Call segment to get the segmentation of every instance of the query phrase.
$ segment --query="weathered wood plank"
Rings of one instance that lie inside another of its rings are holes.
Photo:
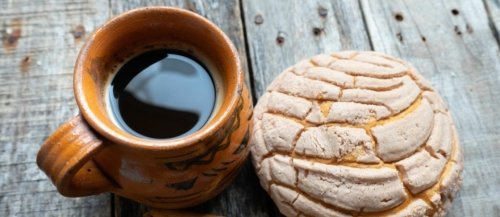
[[[244,39],[243,26],[240,15],[240,5],[238,0],[229,0],[221,1],[213,0],[209,1],[193,0],[182,1],[180,0],[155,0],[151,1],[129,0],[111,0],[110,6],[113,15],[117,15],[128,10],[144,6],[160,5],[169,6],[174,6],[187,9],[195,12],[209,19],[221,28],[230,38],[238,50],[245,72],[247,72],[247,83],[249,80],[246,53]],[[231,186],[217,197],[202,205],[188,209],[197,212],[229,216],[269,216],[269,209],[274,209],[268,196],[262,191],[258,185],[258,181],[252,167],[247,161],[240,174]],[[141,216],[147,208],[139,204],[121,197],[116,197],[115,208],[116,216]]]
[[[500,27],[500,0],[484,0],[486,8],[487,16],[488,14],[490,28],[492,28],[495,39],[496,37],[497,43],[500,42],[500,36],[498,32]]]
[[[498,131],[500,124],[497,120],[500,113],[498,109],[500,105],[500,64],[498,56],[498,45],[489,26],[485,8],[482,1],[469,1],[465,0],[447,1],[426,1],[416,0],[394,1],[374,1],[362,0],[362,6],[374,49],[400,57],[412,63],[434,85],[447,101],[452,112],[459,131],[465,154],[465,166],[463,187],[458,198],[454,201],[452,210],[448,216],[498,216],[498,209],[500,205],[500,153],[497,149],[500,138]]]
[[[15,1],[0,1],[0,30],[2,41],[0,49],[0,187],[0,216],[111,216],[110,194],[84,198],[70,199],[59,195],[50,181],[38,168],[35,163],[36,154],[43,140],[64,121],[68,119],[77,112],[72,89],[72,70],[76,55],[85,37],[108,18],[108,3],[101,1],[85,1],[57,0],[48,2],[23,0]]]
[[[370,50],[370,46],[359,5],[357,1],[322,1],[318,0],[310,1],[272,1],[259,0],[255,1],[243,1],[244,10],[249,50],[249,57],[253,71],[254,95],[261,96],[266,87],[274,78],[286,68],[298,61],[316,54],[341,50]]]
[[[305,2],[243,1],[244,11],[240,11],[239,1],[142,1],[138,0],[84,1],[62,0],[48,2],[14,1],[2,0],[0,4],[0,31],[2,39],[0,50],[0,163],[0,202],[0,216],[109,216],[111,212],[108,195],[70,200],[60,196],[46,177],[39,171],[34,162],[35,156],[40,144],[46,136],[77,111],[73,98],[71,77],[73,63],[84,38],[109,17],[139,6],[148,5],[176,5],[193,10],[211,19],[229,35],[237,47],[244,63],[246,59],[243,33],[240,12],[244,12],[256,96],[260,96],[269,82],[286,67],[299,60],[318,53],[346,49],[370,50],[370,44],[357,1],[309,1]],[[495,216],[499,206],[500,154],[494,150],[495,143],[500,137],[496,130],[500,124],[494,121],[499,114],[499,76],[498,47],[488,24],[484,5],[479,1],[414,1],[377,2],[363,1],[362,6],[374,49],[399,56],[413,63],[434,85],[448,101],[459,128],[466,156],[466,165],[463,188],[450,216]],[[233,185],[217,198],[190,210],[230,216],[278,216],[276,210],[259,185],[249,162]],[[141,216],[145,208],[127,200],[115,198],[117,207],[123,207],[115,213],[124,216]],[[498,28],[499,5],[497,0],[486,0],[493,24]],[[395,13],[401,13],[402,21],[396,20]]]

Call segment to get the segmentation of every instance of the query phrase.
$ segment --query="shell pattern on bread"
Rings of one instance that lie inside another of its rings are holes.
[[[384,54],[373,52],[344,51],[330,54],[322,54],[300,62],[284,71],[272,82],[255,107],[253,120],[254,128],[250,139],[252,160],[262,185],[285,216],[296,216],[444,216],[462,182],[463,157],[454,123],[443,100],[424,78],[408,63]]]

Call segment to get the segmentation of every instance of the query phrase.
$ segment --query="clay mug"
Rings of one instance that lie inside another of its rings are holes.
[[[246,86],[237,51],[227,36],[215,25],[201,16],[185,10],[169,7],[151,7],[132,10],[114,18],[100,28],[92,35],[81,49],[74,68],[74,94],[81,113],[61,126],[43,143],[37,157],[37,164],[49,177],[62,195],[72,197],[92,195],[108,191],[153,207],[164,208],[179,208],[192,206],[208,200],[223,190],[232,181],[248,154],[247,140],[250,129],[249,120],[252,114],[252,103]],[[185,137],[160,140],[140,138],[124,131],[113,122],[107,107],[105,95],[111,76],[119,64],[136,53],[150,49],[156,46],[160,46],[189,53],[207,65],[215,81],[217,100],[211,119],[200,130]]]

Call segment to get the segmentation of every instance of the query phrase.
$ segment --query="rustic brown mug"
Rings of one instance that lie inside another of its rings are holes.
[[[112,192],[153,207],[166,208],[180,208],[195,205],[212,198],[226,187],[236,175],[248,153],[246,144],[250,128],[249,121],[252,114],[252,103],[245,82],[238,55],[234,47],[226,35],[210,21],[194,13],[180,9],[168,7],[152,7],[132,10],[114,18],[100,28],[90,37],[81,50],[77,59],[74,72],[74,91],[80,114],[57,129],[43,144],[37,156],[37,164],[50,178],[61,194],[70,197],[91,195],[106,192]],[[162,140],[141,138],[126,132],[116,125],[112,120],[104,94],[111,78],[118,65],[136,53],[150,49],[155,46],[186,52],[201,60],[209,69],[215,81],[217,100],[211,119],[200,130],[187,136]]]

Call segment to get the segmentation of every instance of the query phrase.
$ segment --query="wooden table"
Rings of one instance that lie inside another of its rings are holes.
[[[283,69],[301,59],[320,53],[351,49],[382,51],[400,57],[414,64],[417,69],[431,81],[448,102],[458,127],[466,158],[463,186],[449,216],[500,216],[500,150],[500,85],[499,33],[500,23],[500,2],[496,0],[422,0],[388,1],[353,0],[337,1],[310,0],[306,1],[226,0],[222,1],[172,0],[90,0],[86,1],[68,0],[37,1],[29,0],[0,0],[0,32],[2,40],[0,51],[0,216],[141,216],[146,208],[131,201],[108,194],[82,198],[66,198],[59,195],[48,179],[36,166],[35,157],[41,143],[61,123],[77,113],[72,90],[72,69],[78,51],[87,37],[108,19],[127,10],[146,5],[171,5],[189,9],[210,19],[226,32],[237,47],[255,100],[260,96],[265,88]],[[279,216],[279,212],[259,185],[251,165],[247,162],[234,184],[216,198],[192,209],[199,212],[235,216]]]

